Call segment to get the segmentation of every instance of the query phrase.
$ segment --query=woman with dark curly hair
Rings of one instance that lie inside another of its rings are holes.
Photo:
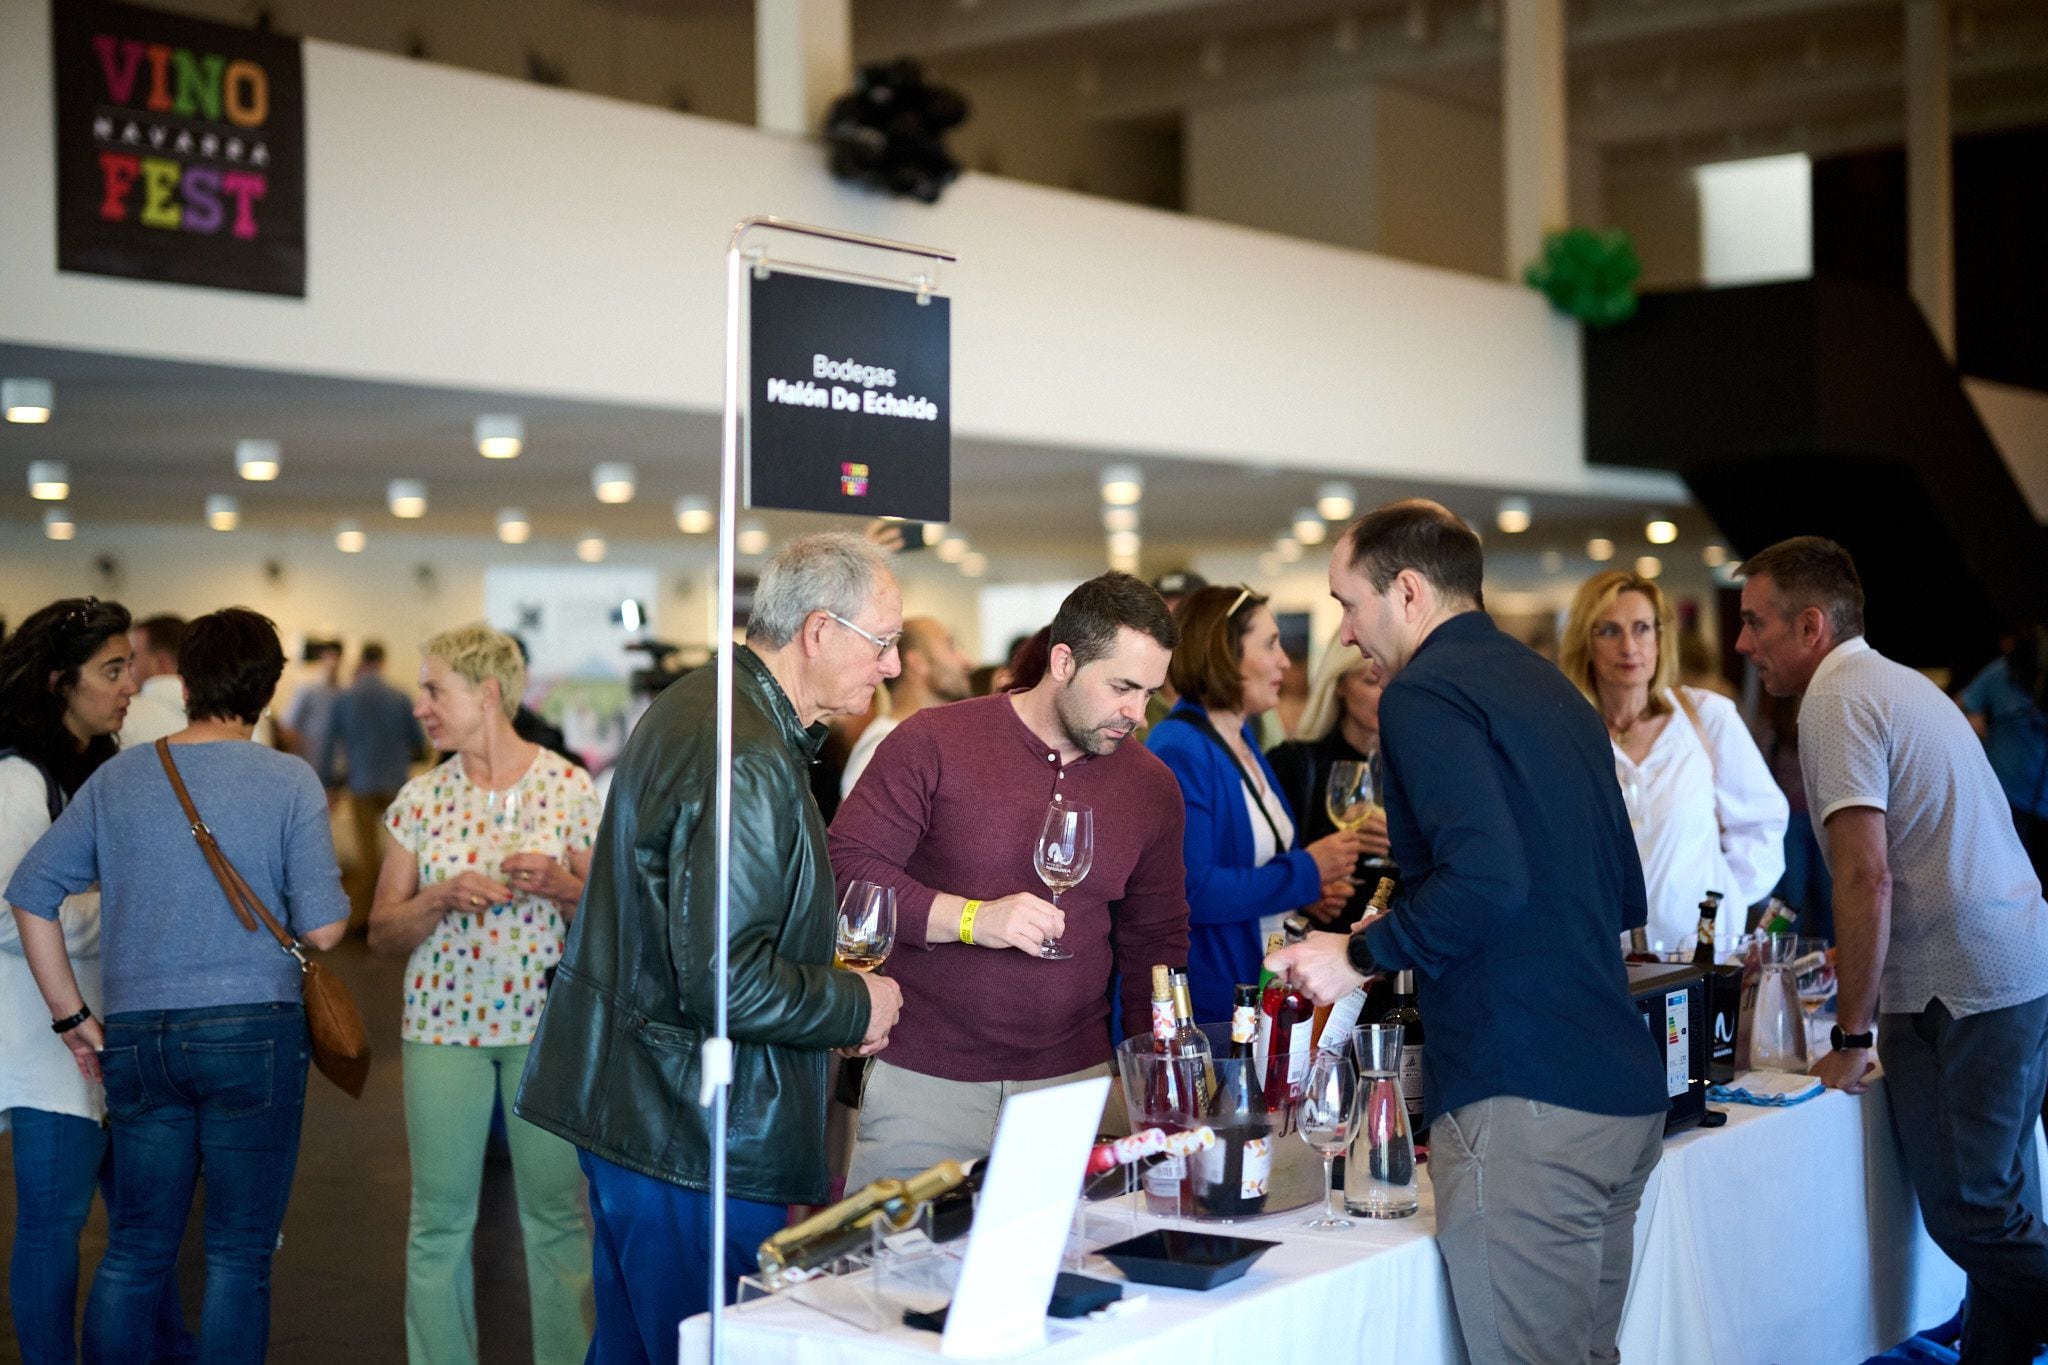
[[[11,1129],[16,1212],[9,1290],[11,1311],[23,1359],[31,1364],[74,1361],[80,1235],[96,1185],[109,1186],[111,1167],[102,1088],[79,1073],[61,1039],[53,1036],[11,916],[0,917],[0,1131]],[[0,883],[4,881],[93,771],[116,753],[115,738],[138,687],[130,673],[129,613],[118,604],[77,597],[57,601],[30,615],[0,649]],[[63,900],[58,920],[86,1002],[100,1005],[99,894],[90,890]],[[157,1325],[155,1360],[190,1359],[194,1347],[174,1298],[166,1296]]]
[[[86,1363],[148,1360],[155,1315],[175,1289],[172,1272],[198,1178],[204,1172],[206,1272],[199,1357],[211,1365],[261,1361],[268,1345],[271,1262],[295,1171],[310,1049],[298,963],[268,935],[242,926],[194,837],[166,769],[174,766],[225,856],[263,904],[307,947],[331,948],[345,931],[348,910],[331,844],[326,796],[309,764],[251,741],[251,729],[270,700],[285,661],[273,624],[254,612],[232,607],[191,621],[180,652],[189,723],[164,743],[126,751],[105,762],[21,860],[5,890],[28,962],[56,1030],[85,1080],[104,1082],[115,1159],[109,1242],[88,1299],[82,1348]],[[106,1019],[103,1026],[83,997],[58,918],[64,900],[100,885]]]

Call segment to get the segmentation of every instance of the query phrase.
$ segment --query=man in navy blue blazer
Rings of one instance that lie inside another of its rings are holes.
[[[1613,1362],[1631,1261],[1633,1225],[1642,1190],[1659,1156],[1668,1101],[1660,1055],[1632,1001],[1618,939],[1647,916],[1643,879],[1604,728],[1594,710],[1553,665],[1497,629],[1483,610],[1481,542],[1459,518],[1432,501],[1396,502],[1361,517],[1337,542],[1329,568],[1330,591],[1344,609],[1343,643],[1356,643],[1389,678],[1380,706],[1389,841],[1405,882],[1392,908],[1349,935],[1318,933],[1268,959],[1325,1004],[1384,971],[1413,970],[1429,1035],[1424,1075],[1439,1242],[1473,1365],[1497,1362]]]

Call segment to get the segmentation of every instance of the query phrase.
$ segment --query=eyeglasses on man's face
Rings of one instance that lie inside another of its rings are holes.
[[[901,632],[893,633],[885,637],[875,635],[835,612],[824,610],[824,615],[875,645],[877,649],[877,658],[878,662],[900,646]]]

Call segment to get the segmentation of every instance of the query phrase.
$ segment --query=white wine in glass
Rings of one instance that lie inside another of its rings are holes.
[[[1347,760],[1334,763],[1327,778],[1325,796],[1326,810],[1333,824],[1337,829],[1349,832],[1363,827],[1378,809],[1371,765],[1363,761]]]
[[[896,897],[894,888],[863,880],[856,880],[849,885],[841,900],[836,923],[834,965],[847,970],[864,973],[873,971],[883,964],[892,949],[896,933]]]
[[[1060,894],[1084,880],[1093,864],[1093,811],[1091,807],[1055,797],[1048,808],[1035,851],[1034,864],[1036,871],[1051,893],[1053,906],[1058,907]],[[1049,937],[1042,943],[1039,955],[1046,960],[1068,960],[1073,954]]]

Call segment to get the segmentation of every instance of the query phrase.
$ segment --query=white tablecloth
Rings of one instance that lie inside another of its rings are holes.
[[[1905,1181],[1879,1084],[1861,1098],[1832,1092],[1785,1111],[1735,1105],[1726,1128],[1691,1132],[1668,1143],[1637,1220],[1635,1268],[1620,1337],[1624,1360],[1652,1365],[1796,1362],[1800,1365],[1852,1365],[1949,1316],[1961,1300],[1964,1276],[1926,1237]],[[1465,1361],[1438,1252],[1428,1181],[1419,1216],[1389,1223],[1359,1219],[1357,1231],[1333,1234],[1306,1233],[1301,1211],[1235,1225],[1233,1233],[1280,1242],[1242,1280],[1204,1295],[1133,1285],[1150,1303],[1134,1315],[1080,1325],[1029,1360],[1238,1365],[1246,1359]],[[728,1312],[728,1359],[735,1365],[853,1365],[937,1354],[938,1336],[899,1327],[870,1334],[794,1302],[775,1298]],[[705,1359],[707,1318],[683,1326],[683,1360]],[[1088,1273],[1117,1279],[1114,1269],[1098,1261]]]

